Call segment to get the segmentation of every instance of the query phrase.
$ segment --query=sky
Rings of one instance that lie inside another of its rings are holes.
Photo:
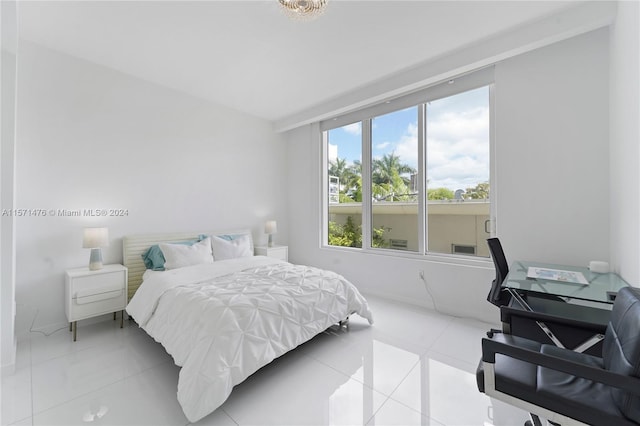
[[[429,188],[467,189],[480,183],[489,181],[489,90],[488,86],[427,103],[427,176]],[[417,146],[418,126],[418,107],[414,107],[377,117],[372,120],[372,155],[374,159],[393,152],[400,157],[400,161],[417,169],[418,155]],[[337,158],[346,159],[348,164],[361,159],[361,125],[359,122],[329,131],[329,159],[333,161]]]

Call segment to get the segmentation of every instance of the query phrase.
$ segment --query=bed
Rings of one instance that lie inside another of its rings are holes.
[[[373,323],[372,315],[365,299],[351,282],[334,272],[303,265],[297,265],[264,256],[253,256],[253,243],[249,229],[218,232],[161,234],[123,237],[123,262],[129,269],[129,301],[127,312],[149,335],[162,345],[180,368],[177,398],[189,422],[196,422],[218,408],[228,397],[234,387],[263,366],[355,313]],[[158,251],[164,255],[158,260]]]

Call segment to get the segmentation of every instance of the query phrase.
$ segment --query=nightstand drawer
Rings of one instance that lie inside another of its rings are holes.
[[[256,255],[268,256],[269,257],[285,261],[288,261],[288,246],[271,246],[273,247],[256,246],[254,249]]]
[[[274,250],[270,250],[269,255],[270,257],[281,260],[286,261],[288,260],[288,255],[287,248],[285,247],[280,247]]]
[[[96,274],[89,276],[83,276],[74,278],[73,282],[72,297],[74,298],[85,297],[92,294],[96,294],[120,290],[124,289],[125,284],[123,271],[108,273]]]
[[[100,314],[109,313],[121,310],[126,306],[126,295],[124,288],[114,291],[95,293],[73,298],[71,302],[74,320],[79,320],[95,316]]]
[[[123,288],[117,289],[110,288],[105,288],[97,292],[95,291],[88,292],[86,291],[78,291],[74,300],[76,300],[76,304],[83,304],[99,302],[100,301],[114,298],[119,297],[123,294],[124,290]]]
[[[121,311],[125,309],[127,302],[127,269],[121,265],[105,265],[103,269],[92,271],[87,268],[80,268],[68,270],[66,274],[65,291],[66,297],[65,312],[70,323],[111,312]]]

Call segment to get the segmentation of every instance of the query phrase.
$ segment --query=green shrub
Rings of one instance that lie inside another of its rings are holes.
[[[340,225],[333,221],[329,221],[328,244],[334,246],[352,247],[361,248],[362,246],[362,232],[361,225],[355,225],[352,217],[348,216],[345,225]],[[389,242],[384,239],[384,233],[392,229],[383,227],[373,228],[372,239],[372,246],[376,248],[382,248],[389,247]]]

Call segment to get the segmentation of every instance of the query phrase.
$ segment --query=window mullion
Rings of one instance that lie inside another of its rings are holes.
[[[372,216],[372,193],[371,174],[372,166],[371,167],[372,158],[371,142],[372,132],[371,127],[372,119],[367,119],[362,121],[362,169],[361,173],[362,187],[362,248],[367,249],[371,248],[371,244],[372,238],[371,234]]]
[[[328,236],[329,232],[327,224],[329,223],[328,183],[328,179],[329,177],[327,165],[329,164],[328,145],[328,132],[321,132],[321,138],[320,155],[322,159],[321,176],[321,184],[320,191],[322,202],[322,211],[320,217],[320,227],[321,233],[320,238],[321,246],[328,245]]]
[[[495,166],[496,162],[495,132],[494,112],[495,102],[495,88],[493,83],[489,87],[489,104],[490,112],[489,116],[490,146],[490,177],[489,182],[491,183],[489,196],[490,202],[490,225],[489,232],[492,237],[497,235],[497,212],[496,214],[497,206],[497,192],[495,189],[495,183],[497,179],[496,175],[497,171]]]
[[[426,253],[427,248],[428,234],[427,218],[428,210],[426,191],[426,104],[420,104],[418,108],[418,129],[417,133],[418,143],[418,228],[418,253]]]

